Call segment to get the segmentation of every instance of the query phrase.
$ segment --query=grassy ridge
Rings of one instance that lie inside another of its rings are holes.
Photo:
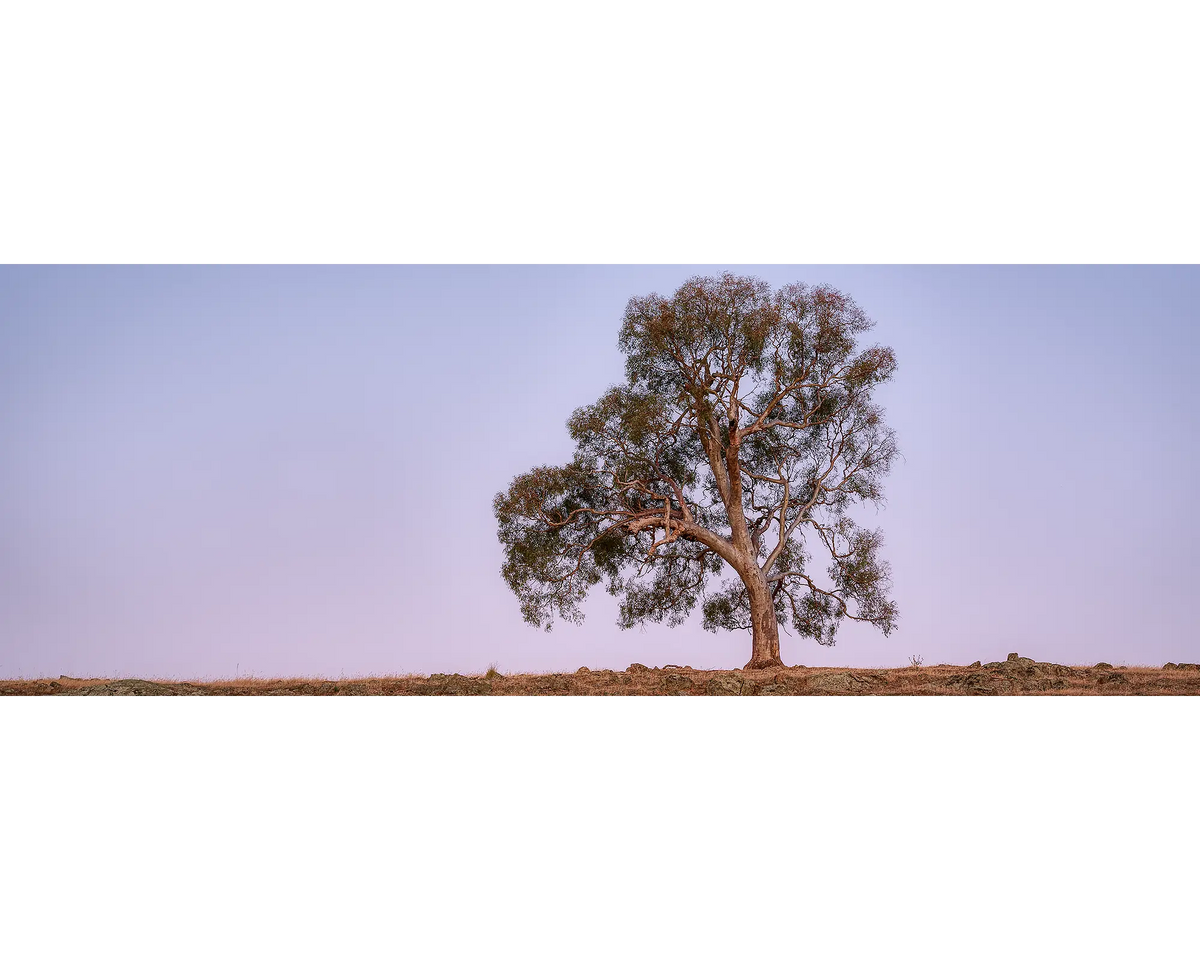
[[[606,695],[610,696],[711,695],[733,696],[818,695],[1200,695],[1200,664],[1169,664],[1162,667],[1113,667],[1107,664],[1085,667],[1042,663],[1013,655],[1006,661],[964,667],[947,664],[886,669],[809,668],[801,666],[757,671],[698,670],[674,665],[654,669],[636,663],[622,671],[581,669],[571,674],[504,674],[492,669],[478,675],[447,674],[369,677],[332,680],[307,678],[245,678],[199,682],[136,679],[70,678],[0,681],[0,695],[207,695],[230,696],[294,695],[307,696],[366,695],[405,696],[420,695]]]

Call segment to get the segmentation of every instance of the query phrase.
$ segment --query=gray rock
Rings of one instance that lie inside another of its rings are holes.
[[[981,671],[953,675],[945,679],[945,685],[951,689],[960,689],[966,693],[978,695],[988,695],[998,693],[997,684],[991,675]]]
[[[882,677],[876,674],[843,671],[819,674],[809,679],[808,686],[810,690],[822,692],[856,692],[868,690],[877,683],[881,682]]]
[[[743,680],[739,677],[727,675],[721,675],[711,678],[706,687],[706,693],[711,696],[739,696],[745,693]]]
[[[1099,662],[1095,664],[1094,669],[1103,669],[1112,670],[1113,668],[1112,664],[1105,662]]]
[[[675,673],[670,673],[663,678],[662,685],[670,694],[679,694],[690,690],[694,687],[694,683],[692,679],[686,675]]]

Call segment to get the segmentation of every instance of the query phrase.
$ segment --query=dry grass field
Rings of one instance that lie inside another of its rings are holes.
[[[494,695],[721,696],[834,695],[1200,695],[1200,664],[1168,664],[1161,667],[1066,666],[1039,662],[1012,654],[1007,660],[967,666],[943,665],[882,669],[811,668],[799,666],[757,671],[699,670],[673,664],[653,669],[636,663],[623,671],[582,669],[570,674],[503,674],[495,670],[473,675],[391,676],[331,680],[306,678],[248,678],[195,682],[165,680],[78,678],[0,680],[0,695],[209,695],[232,696],[290,695],[313,696],[346,695]]]

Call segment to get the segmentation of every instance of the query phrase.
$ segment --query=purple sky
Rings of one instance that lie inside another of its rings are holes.
[[[770,282],[830,282],[856,298],[878,324],[871,338],[896,349],[900,372],[880,394],[904,454],[887,485],[888,505],[878,514],[902,618],[891,638],[851,623],[831,650],[784,633],[785,663],[901,666],[915,653],[929,663],[1000,659],[1009,651],[1066,663],[1200,661],[1199,618],[1189,600],[1196,572],[1197,380],[1192,367],[1200,324],[1200,269],[1187,267],[838,267],[710,265],[603,267],[0,267],[0,676],[267,676],[427,672],[542,671],[673,663],[728,669],[749,659],[747,634],[706,634],[698,623],[618,631],[614,602],[598,589],[582,628],[560,623],[549,635],[526,625],[502,580],[491,500],[519,471],[570,457],[565,419],[624,374],[615,339],[626,300],[653,291],[669,294],[688,276],[732,269]]]

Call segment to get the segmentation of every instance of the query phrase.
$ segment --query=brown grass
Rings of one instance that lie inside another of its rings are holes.
[[[68,678],[0,681],[0,695],[209,695],[232,696],[291,695],[325,696],[332,695],[615,695],[619,696],[712,695],[1180,695],[1200,695],[1200,667],[1189,664],[1178,667],[1068,667],[1023,660],[1018,663],[1006,662],[967,667],[951,665],[872,669],[790,667],[758,671],[695,670],[688,667],[633,668],[622,671],[580,669],[577,673],[504,675],[492,668],[475,675],[403,675],[337,679],[246,677],[205,681]]]

